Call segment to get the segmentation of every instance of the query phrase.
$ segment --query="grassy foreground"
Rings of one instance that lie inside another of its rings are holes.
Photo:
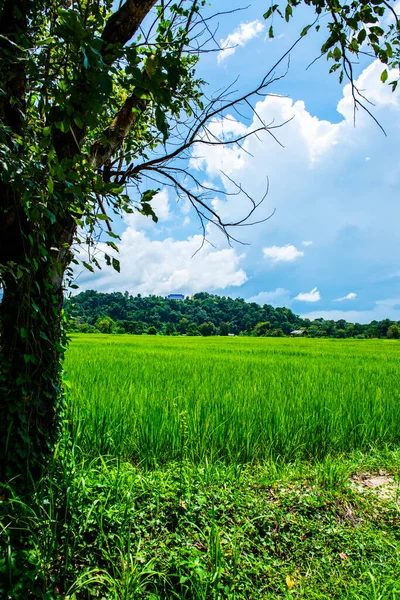
[[[400,600],[400,515],[399,492],[400,452],[397,448],[400,435],[398,372],[400,344],[385,342],[293,340],[143,338],[128,336],[74,336],[66,364],[70,390],[70,407],[64,436],[57,448],[53,470],[39,484],[29,503],[0,493],[0,598],[55,600],[207,599],[268,600],[291,598],[353,600]],[[379,474],[383,483],[376,489],[368,485],[372,474]]]
[[[373,453],[368,455],[354,453],[345,459],[329,459],[314,465],[299,463],[279,468],[274,464],[255,467],[173,465],[146,473],[129,464],[101,459],[86,463],[81,460],[79,449],[60,449],[55,472],[42,482],[29,506],[17,500],[1,503],[0,596],[4,600],[40,599],[87,599],[118,600],[183,598],[194,600],[220,599],[267,600],[294,598],[352,600],[392,600],[400,598],[400,520],[397,481],[386,498],[373,491],[352,486],[349,477],[352,473],[377,472],[384,464],[387,472],[396,476],[399,472],[400,452]]]

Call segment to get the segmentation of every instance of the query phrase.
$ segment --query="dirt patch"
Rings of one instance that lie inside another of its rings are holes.
[[[399,483],[395,481],[393,475],[381,471],[378,473],[357,473],[350,478],[353,488],[360,492],[364,492],[368,490],[371,490],[375,492],[379,499],[386,500],[384,499],[397,500],[399,503]]]

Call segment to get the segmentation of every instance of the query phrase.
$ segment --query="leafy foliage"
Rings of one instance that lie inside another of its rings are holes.
[[[366,54],[380,60],[385,66],[381,76],[382,82],[386,82],[388,78],[388,69],[398,69],[400,56],[400,26],[399,17],[396,13],[396,2],[392,0],[288,0],[284,12],[279,4],[272,4],[264,15],[264,19],[270,19],[274,14],[278,14],[288,22],[293,16],[294,9],[303,4],[312,7],[317,20],[304,28],[300,35],[304,37],[314,25],[317,31],[327,16],[328,21],[327,25],[328,35],[321,48],[321,55],[325,55],[327,59],[333,62],[329,72],[339,71],[339,79],[341,83],[345,77],[354,85],[353,71],[351,57]],[[398,78],[389,82],[393,90],[397,88]],[[270,37],[274,36],[272,24],[268,32]]]

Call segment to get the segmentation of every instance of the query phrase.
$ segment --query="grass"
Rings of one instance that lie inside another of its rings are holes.
[[[6,600],[134,600],[138,599],[237,600],[277,600],[295,598],[314,600],[399,600],[400,528],[399,478],[400,468],[400,421],[398,379],[399,344],[395,342],[270,339],[208,339],[83,335],[73,337],[66,364],[69,387],[69,404],[63,437],[57,447],[51,472],[38,483],[29,503],[13,495],[11,489],[0,492],[0,598]],[[395,479],[390,493],[385,497],[368,488],[352,485],[352,475],[383,472]]]
[[[87,454],[120,456],[150,468],[184,457],[193,463],[224,461],[229,464],[261,462],[267,460],[322,459],[325,455],[388,445],[394,447],[400,442],[400,389],[398,385],[399,342],[384,341],[224,338],[184,338],[86,335],[74,336],[66,366],[70,386],[71,416],[75,438]]]
[[[393,600],[399,598],[400,522],[397,495],[380,501],[373,491],[361,493],[351,487],[348,476],[366,466],[386,465],[389,472],[398,473],[400,452],[388,451],[366,455],[358,453],[312,465],[297,463],[277,468],[275,464],[255,466],[170,464],[162,469],[146,471],[114,459],[83,461],[78,448],[59,450],[56,468],[49,480],[41,482],[29,506],[16,499],[3,504],[4,534],[0,557],[0,596],[8,600],[23,598],[128,600],[137,599],[190,599],[275,600],[292,598],[352,600]],[[17,533],[25,539],[23,554],[12,542]]]

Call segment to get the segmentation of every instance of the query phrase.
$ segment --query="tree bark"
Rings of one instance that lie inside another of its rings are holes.
[[[14,265],[9,269],[2,269],[3,296],[0,303],[0,484],[13,479],[13,485],[19,489],[28,488],[30,479],[38,480],[52,452],[59,432],[63,398],[61,386],[63,343],[62,317],[64,272],[71,259],[71,246],[77,225],[69,214],[61,214],[53,226],[49,221],[45,241],[41,229],[36,228],[34,221],[29,221],[21,207],[20,198],[10,186],[0,184],[0,265]],[[56,238],[58,247],[53,243]]]

